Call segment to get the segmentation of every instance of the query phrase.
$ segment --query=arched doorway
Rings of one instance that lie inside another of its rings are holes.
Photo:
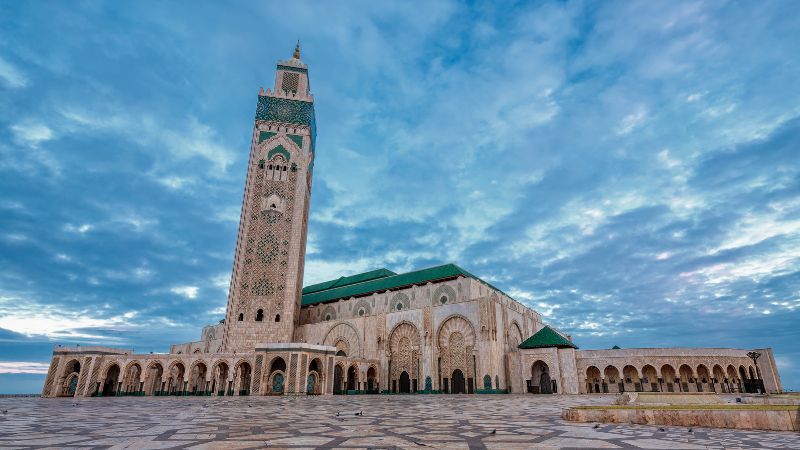
[[[674,368],[668,364],[664,364],[661,369],[662,380],[666,385],[666,392],[673,392],[676,390],[674,384],[676,381],[676,373]]]
[[[697,391],[697,384],[695,383],[695,379],[693,370],[689,365],[683,364],[678,367],[679,389],[682,392],[688,392]]]
[[[236,377],[236,381],[238,388],[238,395],[243,396],[249,395],[251,382],[252,371],[251,367],[249,363],[244,361],[239,364],[238,369],[238,376]]]
[[[713,368],[713,373],[714,381],[720,385],[720,389],[722,393],[728,393],[730,389],[730,385],[726,376],[723,368],[717,363]]]
[[[64,396],[74,396],[77,389],[78,382],[81,366],[78,360],[72,360],[64,367],[63,374],[59,395]]]
[[[708,369],[705,365],[702,364],[697,367],[697,376],[695,380],[695,385],[698,392],[704,392],[706,386],[709,386],[710,391],[714,392],[715,388],[714,381]]]
[[[390,332],[388,340],[389,353],[388,378],[388,383],[387,388],[394,392],[411,392],[417,390],[417,377],[420,368],[419,363],[421,344],[421,335],[415,325],[408,322],[401,322]],[[404,391],[402,390],[400,376],[404,371],[409,378],[409,387]]]
[[[112,364],[107,370],[102,390],[102,396],[111,396],[116,393],[118,380],[120,373],[120,367],[116,364]]]
[[[598,393],[602,392],[601,387],[601,374],[599,368],[591,366],[587,368],[586,376],[587,390],[588,393]]]
[[[123,389],[122,391],[126,394],[135,394],[139,392],[140,388],[141,370],[141,366],[136,362],[129,364],[126,370],[124,378]]]
[[[621,381],[618,369],[614,366],[609,365],[604,369],[604,373],[603,392],[613,392],[615,393],[624,392],[624,385]]]
[[[204,362],[197,362],[192,369],[190,381],[190,390],[194,395],[204,394],[206,390],[206,380],[207,368]]]
[[[184,377],[185,369],[181,361],[173,364],[170,370],[169,377],[167,384],[167,390],[170,395],[182,395],[184,388]]]
[[[342,366],[337,364],[334,369],[334,394],[340,394],[342,390],[343,385],[342,387],[343,371]]]
[[[274,395],[280,395],[284,393],[284,388],[286,369],[286,364],[284,359],[280,357],[276,357],[271,363],[268,381],[269,381],[269,394]]]
[[[638,371],[635,367],[630,365],[623,366],[623,374],[625,386],[625,389],[629,391],[634,391],[638,392],[642,391],[642,386],[641,381],[639,377]]]
[[[378,389],[377,388],[377,375],[375,367],[370,367],[367,371],[367,393],[377,393]]]
[[[656,392],[660,391],[659,386],[657,373],[655,369],[652,365],[645,365],[642,369],[642,383],[644,391]]]
[[[399,393],[411,393],[411,388],[410,377],[408,372],[404,371],[400,374],[399,383]]]
[[[452,381],[452,393],[457,394],[462,394],[466,393],[466,383],[465,378],[463,373],[459,368],[453,371],[451,379]]]
[[[314,395],[321,394],[324,385],[322,381],[322,363],[320,359],[316,358],[311,361],[308,370],[308,375],[306,381],[306,393],[309,395]]]
[[[347,390],[351,391],[358,390],[358,383],[357,370],[355,365],[348,367],[347,376]]]
[[[553,384],[549,372],[549,366],[544,362],[538,359],[531,367],[531,379],[528,388],[528,392],[539,394],[549,394],[553,393]]]
[[[163,373],[163,367],[158,361],[150,364],[146,370],[145,379],[145,395],[160,395],[162,388],[161,384]]]
[[[212,373],[213,378],[211,387],[211,391],[215,393],[218,396],[224,396],[229,389],[228,382],[228,363],[222,361],[218,362]],[[228,393],[228,395],[232,395],[232,393]]]

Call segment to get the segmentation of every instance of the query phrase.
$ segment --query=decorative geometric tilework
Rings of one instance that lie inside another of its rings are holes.
[[[256,253],[263,262],[267,264],[271,263],[278,254],[279,246],[277,237],[276,237],[271,233],[261,237],[256,249]]]
[[[257,355],[255,359],[255,364],[253,369],[252,384],[251,392],[256,393],[260,393],[260,382],[262,369],[263,359],[263,355]]]
[[[268,152],[267,159],[271,160],[272,159],[274,155],[279,154],[283,155],[287,161],[290,159],[290,154],[282,145],[278,145],[278,146],[272,149]]]
[[[445,284],[439,286],[435,289],[431,299],[433,306],[438,306],[442,304],[455,302],[456,298],[456,294],[453,288]],[[444,301],[441,300],[444,296]]]
[[[46,378],[45,384],[45,388],[43,394],[45,396],[49,395],[51,391],[52,386],[51,386],[57,370],[59,365],[59,358],[55,357],[52,361]]]
[[[315,138],[316,131],[314,107],[313,103],[297,100],[265,96],[259,96],[255,120],[263,120],[308,126],[311,128],[312,140]]]
[[[303,148],[303,137],[298,135],[291,134],[287,134],[287,137],[293,141],[299,148]]]
[[[298,354],[292,354],[290,358],[290,364],[289,371],[288,392],[294,392],[294,390],[297,374]]]
[[[269,139],[277,134],[276,132],[264,131],[260,131],[259,136],[258,142],[259,144],[264,141]]]
[[[299,74],[292,72],[288,72],[283,74],[281,88],[282,91],[296,93],[298,89],[299,81]]]
[[[294,72],[300,73],[307,74],[308,70],[303,68],[299,68],[290,66],[282,65],[278,65],[276,70],[280,70]]]
[[[401,292],[396,294],[392,297],[390,305],[392,310],[397,310],[397,311],[410,309],[411,305],[410,304],[410,300],[405,293]]]

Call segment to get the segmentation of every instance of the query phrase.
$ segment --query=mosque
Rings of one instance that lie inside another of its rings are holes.
[[[423,393],[460,394],[579,394],[645,391],[678,392],[782,392],[781,384],[772,349],[688,348],[643,348],[580,350],[569,335],[544,323],[539,313],[456,264],[448,264],[399,274],[384,268],[302,287],[310,199],[316,148],[316,121],[307,65],[300,59],[299,43],[292,58],[277,64],[274,88],[259,91],[226,314],[220,324],[204,327],[199,341],[173,345],[165,354],[135,354],[132,350],[104,347],[55,347],[42,393],[44,397],[188,395],[234,396]]]

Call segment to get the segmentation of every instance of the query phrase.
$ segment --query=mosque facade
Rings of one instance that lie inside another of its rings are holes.
[[[218,325],[204,327],[199,341],[172,345],[168,354],[136,354],[132,350],[106,347],[55,347],[42,393],[46,397],[186,395],[232,396],[421,393],[466,394],[496,393],[577,394],[648,391],[669,392],[782,392],[772,349],[684,348],[636,348],[581,351],[567,334],[544,323],[539,313],[453,263],[400,274],[385,268],[302,287],[309,207],[316,149],[316,123],[307,65],[301,61],[299,45],[292,58],[277,63],[274,88],[259,91],[226,315]]]

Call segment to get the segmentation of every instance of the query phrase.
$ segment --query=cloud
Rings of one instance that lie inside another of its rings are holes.
[[[34,147],[38,146],[41,143],[53,139],[54,135],[52,130],[44,124],[34,123],[25,123],[12,125],[11,129],[14,133],[17,139]]]
[[[642,124],[646,120],[647,114],[647,110],[643,107],[639,107],[632,113],[627,115],[622,119],[617,127],[616,132],[619,135],[626,135],[632,132],[636,128]]]
[[[177,286],[170,288],[170,292],[175,294],[180,295],[188,299],[193,299],[197,298],[199,291],[199,287],[195,286],[190,286]]]
[[[47,374],[50,363],[16,361],[0,361],[0,373],[21,374]]]
[[[94,226],[91,224],[80,224],[82,225],[65,224],[63,228],[66,232],[84,234],[89,232],[93,230]]]
[[[24,74],[10,63],[1,57],[0,58],[0,78],[8,87],[16,89],[25,87],[28,83],[28,81]]]

